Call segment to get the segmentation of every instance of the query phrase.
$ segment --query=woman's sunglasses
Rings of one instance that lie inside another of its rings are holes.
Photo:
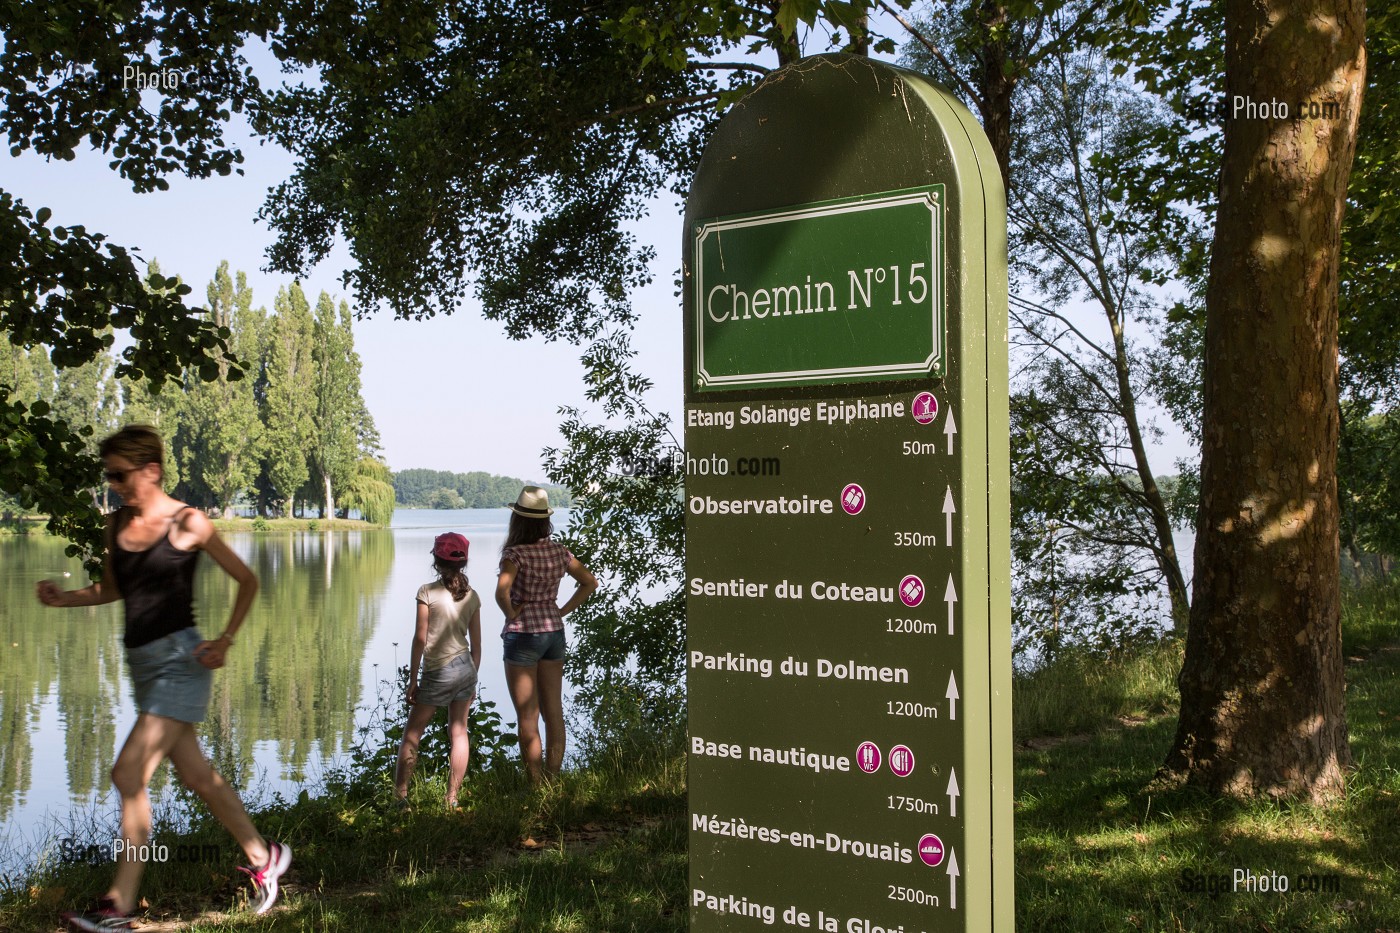
[[[103,474],[104,478],[108,483],[117,484],[124,483],[128,475],[142,468],[143,467],[138,467],[128,470],[106,470]]]

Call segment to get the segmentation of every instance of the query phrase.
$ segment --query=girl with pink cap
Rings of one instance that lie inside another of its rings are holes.
[[[469,542],[459,533],[446,533],[436,537],[432,551],[436,579],[420,587],[416,595],[416,624],[410,659],[407,701],[412,707],[398,755],[395,777],[395,799],[406,802],[409,782],[416,765],[421,735],[439,706],[447,706],[451,747],[446,807],[454,810],[469,758],[468,718],[477,689],[478,670],[481,659],[480,632],[480,597],[469,585],[465,572]]]

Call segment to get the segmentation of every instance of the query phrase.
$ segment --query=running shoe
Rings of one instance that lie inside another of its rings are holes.
[[[96,933],[103,931],[134,929],[135,914],[124,913],[118,910],[113,899],[104,896],[98,900],[93,908],[83,912],[65,912],[61,914],[62,919],[71,929]]]
[[[255,889],[250,901],[250,905],[256,914],[262,914],[271,908],[276,900],[279,889],[278,879],[287,871],[292,859],[292,853],[288,846],[275,842],[269,844],[269,862],[260,869],[239,866],[238,870],[248,874]]]

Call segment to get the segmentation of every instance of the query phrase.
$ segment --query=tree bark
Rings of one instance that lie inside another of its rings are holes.
[[[1344,196],[1354,152],[1364,75],[1364,6],[1361,0],[1226,0],[1226,93],[1233,116],[1226,121],[1220,196],[1207,293],[1201,506],[1198,518],[1193,600],[1183,669],[1179,726],[1163,769],[1221,795],[1331,798],[1344,792],[1344,772],[1351,761],[1346,724],[1339,622],[1339,531],[1335,469],[1338,440],[1337,273]],[[1275,115],[1234,111],[1238,99],[1275,109]],[[1339,105],[1336,115],[1311,110],[1329,103]]]
[[[1010,191],[1009,163],[1011,144],[1012,97],[1015,89],[1015,79],[1008,74],[1008,50],[1005,38],[993,38],[994,35],[1004,36],[1009,17],[1005,6],[995,0],[988,0],[979,7],[978,14],[983,37],[983,41],[978,51],[981,96],[978,102],[984,128],[1000,168],[1005,190]]]

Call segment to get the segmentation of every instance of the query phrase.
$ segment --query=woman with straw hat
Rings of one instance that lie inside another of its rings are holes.
[[[512,514],[501,559],[495,599],[507,618],[502,634],[505,675],[517,716],[521,755],[532,783],[538,784],[542,774],[552,777],[561,769],[565,748],[564,718],[562,703],[564,665],[566,650],[563,617],[577,608],[598,588],[596,578],[567,548],[552,539],[551,509],[545,489],[526,485],[511,508]],[[565,573],[574,579],[578,587],[563,606],[558,605],[559,585]],[[539,721],[543,715],[545,727],[544,751],[542,755]]]

